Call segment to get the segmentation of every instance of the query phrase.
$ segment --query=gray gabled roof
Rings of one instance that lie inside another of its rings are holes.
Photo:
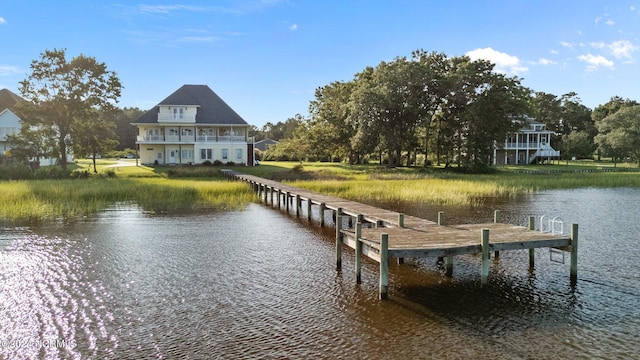
[[[5,88],[0,90],[0,111],[6,109],[11,109],[11,110],[15,109],[16,105],[20,103],[26,101],[11,91]]]
[[[184,85],[160,102],[160,103],[137,119],[133,124],[153,124],[158,123],[158,114],[160,105],[164,106],[168,105],[183,106],[195,105],[199,106],[196,117],[196,124],[235,125],[248,125],[246,121],[243,119],[213,91],[206,85]]]

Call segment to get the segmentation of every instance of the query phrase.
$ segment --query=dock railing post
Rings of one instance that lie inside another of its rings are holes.
[[[286,191],[288,192],[285,192],[285,204],[286,212],[289,213],[290,207],[290,192]]]
[[[388,299],[388,273],[389,269],[388,260],[388,234],[384,233],[381,234],[380,245],[380,282],[379,286],[380,298],[382,300]]]
[[[278,209],[282,208],[281,207],[281,191],[279,188],[277,191],[277,201]]]
[[[398,216],[398,226],[402,228],[404,227],[404,215],[403,213],[399,213]]]
[[[494,223],[496,224],[500,223],[501,219],[501,211],[499,210],[495,210],[494,213]],[[498,259],[500,255],[500,253],[499,251],[495,251],[494,256],[495,254],[495,259]]]
[[[578,250],[578,224],[572,224],[571,233],[571,245],[570,268],[570,282],[572,287],[575,287],[577,284],[577,272]]]
[[[356,283],[361,285],[361,269],[362,247],[361,237],[362,231],[362,224],[363,216],[358,214],[355,231],[355,263]]]
[[[311,221],[312,217],[312,202],[310,198],[307,198],[307,220],[310,221]]]
[[[323,201],[320,205],[319,211],[320,219],[320,226],[323,227],[325,226],[325,211],[326,205]]]
[[[481,236],[482,252],[481,278],[481,286],[486,285],[488,280],[489,264],[489,229],[483,227]]]
[[[299,217],[300,215],[301,205],[301,201],[300,196],[301,195],[297,194],[295,196],[295,208],[296,217]]]
[[[342,256],[342,244],[343,246],[342,237],[342,221],[343,219],[342,208],[338,208],[336,212],[336,250],[335,248],[336,256],[336,270],[339,271],[341,270]]]
[[[529,249],[529,267],[530,269],[534,269],[535,265],[535,249],[533,249],[535,248]],[[535,216],[529,216],[529,222],[528,224],[529,230],[535,230]]]

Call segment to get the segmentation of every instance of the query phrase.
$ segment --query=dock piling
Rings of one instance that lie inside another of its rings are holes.
[[[382,300],[388,299],[388,273],[389,269],[388,256],[388,234],[382,233],[380,241],[380,282],[379,286],[380,298]]]
[[[501,219],[501,211],[499,210],[495,210],[494,213],[494,222],[495,224],[500,223]],[[498,259],[500,255],[500,253],[499,251],[495,251],[495,254],[494,252],[495,259]]]
[[[437,217],[437,224],[440,226],[444,226],[445,224],[445,215],[444,211],[439,211]],[[444,256],[440,256],[437,258],[437,262],[440,263],[444,260]]]
[[[336,270],[341,272],[342,254],[342,242],[343,244],[342,238],[343,236],[341,232],[342,228],[342,221],[343,219],[342,208],[338,208],[336,212],[336,246],[335,250],[336,254]]]
[[[533,249],[535,248],[529,249],[529,268],[530,270],[534,269],[535,265],[535,249]],[[529,220],[528,225],[529,230],[535,230],[535,216],[529,216]]]
[[[578,244],[578,224],[572,224],[571,233],[571,245],[570,268],[570,282],[572,287],[575,287],[577,284],[577,266]]]
[[[481,278],[481,286],[486,285],[488,280],[489,264],[489,229],[483,227],[481,236],[482,252]]]
[[[301,199],[299,194],[296,194],[295,197],[295,208],[296,217],[298,217],[300,216],[301,204]]]
[[[311,199],[307,199],[307,220],[310,221],[311,221],[312,217],[312,203]]]
[[[320,226],[323,227],[325,226],[325,211],[326,205],[323,201],[320,205],[319,213],[320,217]]]
[[[362,247],[361,237],[362,231],[362,215],[358,215],[358,219],[356,224],[355,233],[355,265],[356,283],[361,285],[361,269]]]

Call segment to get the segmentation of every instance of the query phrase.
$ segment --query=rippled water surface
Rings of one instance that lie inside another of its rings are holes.
[[[407,260],[403,265],[390,265],[390,301],[377,300],[377,264],[365,260],[362,285],[355,284],[353,252],[345,249],[342,272],[335,272],[333,228],[326,229],[255,203],[241,211],[171,215],[152,215],[131,207],[112,208],[95,217],[66,224],[52,224],[29,228],[0,227],[0,358],[321,358],[334,359],[431,358],[466,359],[635,359],[640,358],[640,343],[636,340],[640,329],[640,189],[595,190],[548,191],[485,208],[445,208],[449,222],[489,222],[494,206],[501,208],[505,221],[525,225],[528,215],[561,215],[567,223],[580,223],[579,278],[576,289],[569,287],[569,265],[551,261],[548,249],[536,250],[536,271],[529,271],[527,251],[504,252],[491,265],[488,288],[479,288],[479,257],[457,256],[452,279],[434,259]],[[403,211],[433,219],[439,208],[401,204]]]

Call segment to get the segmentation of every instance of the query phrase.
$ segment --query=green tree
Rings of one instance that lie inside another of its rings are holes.
[[[348,103],[354,87],[354,82],[334,82],[315,90],[315,99],[310,102],[309,110],[310,114],[308,140],[310,154],[320,159],[332,160],[333,157],[348,158],[351,164],[359,162],[360,154],[352,147],[351,140],[357,130],[349,120],[349,108]]]
[[[567,160],[574,157],[577,159],[581,159],[592,158],[594,152],[596,148],[596,144],[594,143],[593,136],[588,132],[584,130],[579,131],[574,131],[568,134],[563,135],[562,138],[561,150]]]
[[[606,103],[598,106],[593,110],[591,114],[595,129],[596,127],[596,133],[598,130],[598,123],[602,121],[606,117],[613,114],[619,110],[625,107],[633,106],[638,105],[637,101],[628,99],[624,99],[618,96],[614,96]],[[606,153],[609,149],[605,142],[602,144],[597,143],[597,155],[599,161],[602,153]],[[611,153],[606,155],[612,155]]]
[[[138,133],[138,129],[134,126],[130,124],[135,121],[144,114],[144,111],[136,107],[126,107],[122,109],[118,108],[113,111],[112,115],[108,116],[108,121],[111,121],[116,125],[114,130],[118,139],[118,145],[114,148],[117,150],[136,149],[136,140]]]
[[[78,121],[73,128],[72,137],[74,140],[74,151],[77,157],[88,157],[92,158],[93,162],[94,173],[97,173],[96,162],[96,158],[100,155],[114,149],[118,144],[117,134],[115,132],[116,124],[114,120],[109,118],[117,114],[117,112],[107,113],[100,113],[94,110],[86,114],[82,121]]]
[[[26,117],[22,117],[22,122],[41,131],[42,136],[46,136],[55,141],[57,154],[62,168],[67,169],[67,152],[73,145],[71,136],[75,127],[92,116],[94,110],[101,111],[107,111],[113,108],[120,95],[122,87],[114,71],[109,71],[104,63],[100,63],[94,58],[80,55],[70,60],[66,60],[66,51],[56,49],[43,52],[40,59],[32,61],[30,66],[31,72],[26,79],[20,82],[20,92],[25,99],[31,103],[31,108]]]
[[[596,123],[599,133],[595,139],[597,144],[613,157],[615,163],[615,158],[623,158],[627,156],[631,156],[637,161],[640,168],[640,105],[635,105],[622,108],[612,114],[607,116]]]

